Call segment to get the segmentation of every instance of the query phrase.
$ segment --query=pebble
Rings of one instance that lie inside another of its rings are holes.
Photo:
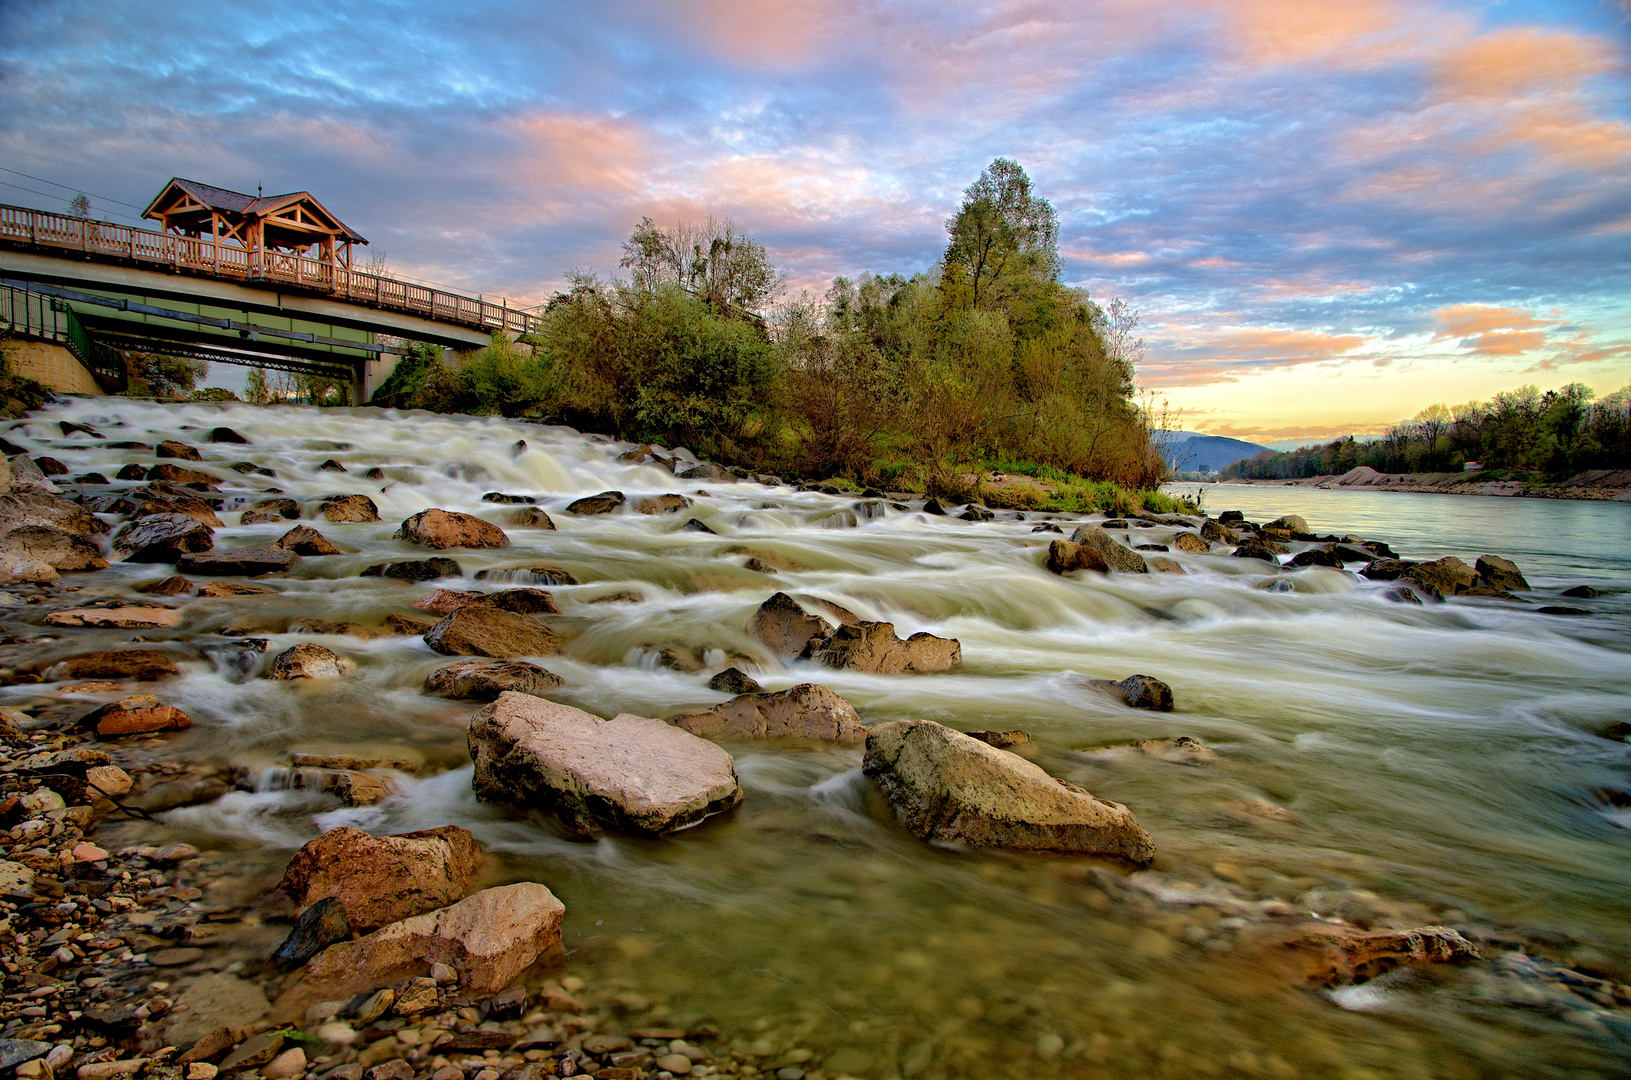
[[[296,1047],[282,1052],[260,1068],[260,1075],[266,1080],[289,1080],[304,1073],[307,1065],[305,1054],[302,1048]]]
[[[90,843],[80,843],[73,848],[71,853],[74,859],[81,862],[96,862],[108,859],[109,853],[102,848]]]
[[[687,1075],[691,1073],[693,1065],[691,1059],[683,1054],[677,1053],[670,1053],[657,1058],[654,1064],[657,1069],[669,1072],[677,1076]]]
[[[187,1067],[186,1080],[214,1080],[219,1070],[217,1066],[208,1062],[192,1062]]]

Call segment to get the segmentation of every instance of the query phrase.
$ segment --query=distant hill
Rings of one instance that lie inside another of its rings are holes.
[[[1175,434],[1175,443],[1170,454],[1174,467],[1181,471],[1216,471],[1237,461],[1249,458],[1268,449],[1262,445],[1233,438],[1180,432]]]

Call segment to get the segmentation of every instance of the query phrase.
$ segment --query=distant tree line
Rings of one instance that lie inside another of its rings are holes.
[[[1351,437],[1283,453],[1266,452],[1221,470],[1222,478],[1287,479],[1341,474],[1361,465],[1386,473],[1460,472],[1469,461],[1487,470],[1522,471],[1557,480],[1586,469],[1631,468],[1631,385],[1600,399],[1584,384],[1574,383],[1544,393],[1531,384],[1499,395],[1487,402],[1472,402],[1452,407],[1439,403],[1425,408],[1412,419],[1392,426],[1380,439],[1360,443]]]
[[[624,246],[625,281],[576,272],[542,312],[542,329],[518,342],[501,340],[456,367],[429,345],[410,349],[374,399],[374,404],[549,419],[634,440],[649,440],[788,475],[848,477],[862,484],[914,481],[952,495],[965,471],[998,462],[1015,471],[1052,470],[1134,488],[1151,488],[1164,478],[1167,465],[1150,437],[1156,421],[1134,399],[1137,313],[1119,302],[1103,307],[1060,280],[1057,215],[1017,163],[997,158],[971,186],[948,224],[948,242],[938,266],[923,274],[836,278],[824,296],[789,297],[764,248],[725,220],[663,228],[644,218]]]

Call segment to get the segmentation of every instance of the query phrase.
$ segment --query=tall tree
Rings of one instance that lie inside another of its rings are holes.
[[[681,222],[666,230],[657,226],[645,216],[624,244],[620,267],[631,271],[632,285],[647,292],[666,284],[680,286],[692,295],[717,306],[759,313],[783,290],[784,280],[771,262],[763,245],[738,231],[734,221],[709,218],[701,223]]]
[[[1058,219],[1051,202],[1034,194],[1031,180],[1017,161],[997,157],[965,191],[965,198],[957,214],[946,222],[950,238],[943,257],[943,287],[956,306],[987,307],[997,299],[1005,281],[1025,275],[1056,283],[1061,267],[1058,251]]]

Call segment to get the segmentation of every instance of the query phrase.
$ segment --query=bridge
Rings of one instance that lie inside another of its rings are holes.
[[[466,296],[349,266],[349,242],[338,257],[332,241],[315,257],[300,250],[280,250],[257,233],[249,238],[222,233],[222,221],[212,223],[210,235],[187,235],[0,204],[0,330],[41,346],[63,350],[83,369],[57,380],[78,383],[56,389],[115,391],[123,388],[123,351],[145,351],[350,380],[353,402],[365,402],[385,379],[410,342],[425,342],[463,353],[487,345],[496,332],[515,337],[538,329],[538,315],[507,302]],[[263,229],[280,219],[267,216]]]

